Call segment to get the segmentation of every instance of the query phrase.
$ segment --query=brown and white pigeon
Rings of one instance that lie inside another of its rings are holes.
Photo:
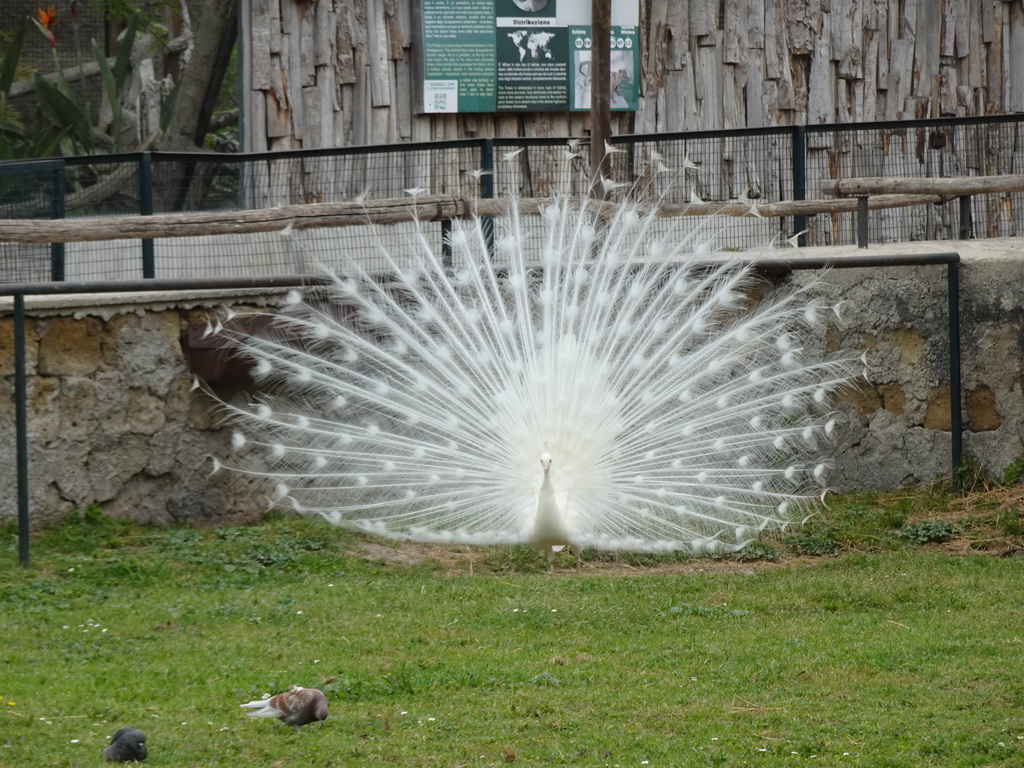
[[[145,761],[148,753],[145,741],[145,734],[139,730],[128,727],[119,729],[113,736],[110,745],[104,749],[103,756],[109,761],[121,762],[140,761]]]
[[[325,695],[318,689],[291,685],[288,691],[274,696],[268,699],[255,700],[241,705],[252,710],[246,714],[254,717],[277,718],[299,731],[302,725],[325,720],[328,715],[328,707]]]

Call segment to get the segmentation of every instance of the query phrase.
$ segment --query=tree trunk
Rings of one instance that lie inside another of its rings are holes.
[[[182,73],[174,98],[172,115],[159,145],[160,150],[191,152],[201,149],[222,84],[237,33],[237,0],[192,0],[188,5],[191,16],[194,40],[190,58]],[[202,193],[212,165],[183,161],[171,169],[157,191],[159,210],[191,210],[201,207]]]

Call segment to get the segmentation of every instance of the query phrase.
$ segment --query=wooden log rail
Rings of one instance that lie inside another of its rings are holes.
[[[951,198],[977,194],[1006,193],[1024,191],[1024,175],[1018,174],[1004,175],[959,177],[921,178],[865,177],[861,178],[838,179],[830,186],[823,186],[822,192],[827,196],[844,197],[899,194],[932,195],[939,195],[945,198]]]
[[[992,194],[1024,191],[1024,175],[1016,174],[985,176],[924,178],[918,177],[866,177],[835,180],[831,186],[823,185],[822,193],[841,199],[848,198],[858,202],[857,217],[858,245],[865,249],[868,244],[868,210],[872,208],[871,202],[881,197],[921,195],[935,195],[939,204],[955,199],[960,200],[960,237],[965,240],[971,236],[971,196],[978,194]]]
[[[57,243],[105,241],[121,239],[151,239],[283,231],[289,226],[296,229],[382,224],[413,221],[436,221],[474,216],[494,216],[506,213],[511,202],[507,199],[475,199],[422,195],[415,198],[393,199],[359,202],[305,204],[253,210],[66,219],[0,219],[0,243]],[[685,216],[776,217],[830,213],[858,212],[859,201],[855,199],[781,201],[772,203],[740,202],[721,203],[645,204],[641,208],[654,208],[660,216]],[[907,195],[872,196],[867,204],[872,210],[943,202],[940,194]],[[519,198],[514,201],[522,213],[535,213],[551,200],[547,198]],[[599,214],[610,217],[618,204],[606,202],[599,205]]]

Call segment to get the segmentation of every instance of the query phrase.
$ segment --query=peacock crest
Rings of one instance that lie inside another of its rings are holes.
[[[829,312],[810,286],[772,291],[758,302],[751,297],[765,287],[754,271],[755,257],[724,258],[712,250],[717,220],[694,226],[686,218],[660,219],[655,208],[627,202],[604,208],[584,199],[558,198],[528,217],[510,200],[509,213],[486,224],[478,219],[454,222],[444,257],[422,231],[403,248],[382,250],[387,267],[373,274],[354,262],[329,275],[329,285],[294,293],[267,333],[246,334],[227,322],[221,334],[229,348],[251,360],[257,393],[248,404],[222,404],[236,427],[228,467],[266,479],[276,501],[345,527],[394,538],[480,545],[526,543],[550,555],[554,548],[697,552],[738,550],[763,531],[804,519],[823,493],[827,462],[823,459],[836,423],[829,412],[832,395],[850,377],[849,361],[821,359],[810,353]]]

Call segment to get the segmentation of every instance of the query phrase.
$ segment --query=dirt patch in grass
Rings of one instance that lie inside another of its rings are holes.
[[[781,535],[769,539],[761,555],[749,548],[738,556],[684,558],[680,556],[633,556],[626,554],[583,555],[582,573],[590,575],[679,574],[702,572],[752,574],[769,569],[809,566],[836,555],[912,547],[922,551],[940,551],[958,555],[1024,556],[1024,485],[992,488],[961,495],[942,488],[917,489],[881,494],[859,494],[835,498],[829,509],[802,530],[808,537],[823,536],[836,546],[826,554],[806,551]],[[512,548],[439,545],[369,539],[361,539],[351,554],[386,566],[405,567],[426,565],[451,575],[531,571],[544,572],[543,561],[523,547]],[[555,575],[575,575],[572,555],[561,553],[556,561]],[[867,532],[866,525],[876,526]]]
[[[497,547],[476,547],[368,540],[362,542],[350,553],[385,566],[405,567],[426,564],[430,564],[453,575],[462,575],[502,570],[495,563]],[[819,558],[790,555],[773,561],[763,560],[746,561],[735,559],[701,557],[683,561],[648,564],[635,564],[608,559],[584,561],[581,566],[581,573],[588,575],[600,574],[613,576],[658,573],[689,573],[714,572],[750,574],[769,569],[815,564]],[[574,575],[576,572],[572,555],[560,555],[555,564],[555,575]]]

